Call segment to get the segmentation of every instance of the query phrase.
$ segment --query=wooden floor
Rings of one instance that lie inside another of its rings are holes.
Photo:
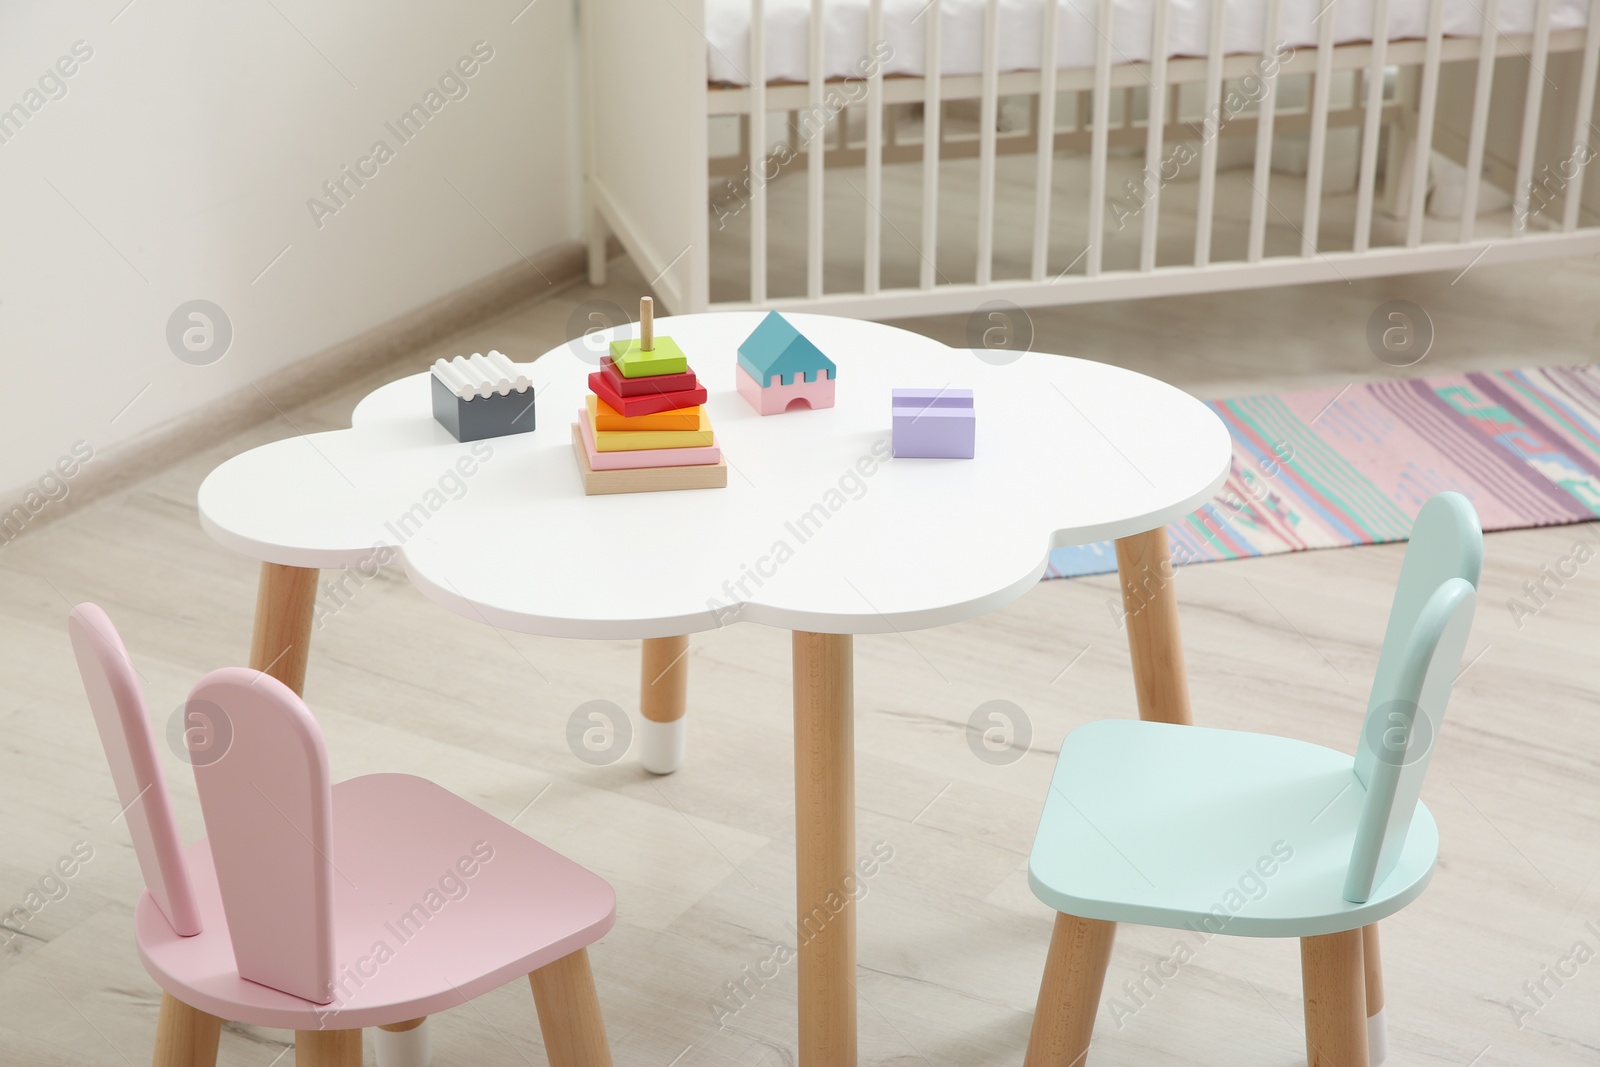
[[[793,940],[793,811],[788,635],[748,624],[694,638],[689,764],[675,777],[652,779],[630,758],[599,768],[575,759],[566,742],[567,717],[585,700],[610,699],[636,712],[638,647],[627,643],[499,638],[421,598],[395,567],[358,589],[316,632],[306,694],[328,735],[336,777],[400,770],[427,775],[604,875],[619,891],[619,923],[591,954],[619,1065],[792,1065],[796,1032],[794,967],[770,965]],[[22,904],[60,858],[85,841],[94,855],[0,951],[0,1064],[131,1066],[149,1061],[159,993],[136,959],[130,916],[141,881],[69,652],[64,615],[80,599],[101,602],[123,630],[161,727],[200,673],[246,658],[257,566],[212,544],[196,523],[195,488],[216,462],[266,440],[342,425],[369,387],[424,367],[435,356],[494,346],[523,359],[563,340],[572,308],[596,295],[582,286],[404,359],[366,382],[227,442],[0,547],[0,909]],[[1128,653],[1113,612],[1112,579],[1046,582],[1010,608],[957,627],[857,639],[859,847],[893,850],[859,906],[862,1063],[967,1067],[1020,1063],[1053,917],[1027,890],[1025,859],[1060,738],[1096,717],[1133,715]],[[1491,535],[1478,621],[1425,794],[1442,830],[1441,861],[1431,889],[1383,929],[1393,1064],[1592,1066],[1600,1052],[1600,766],[1600,563],[1583,570],[1519,628],[1505,602],[1594,529],[1569,528]],[[1600,267],[1594,260],[1497,268],[1490,257],[1453,285],[1448,275],[1036,312],[1037,347],[1128,364],[1207,396],[1444,370],[1593,360]],[[1281,733],[1353,750],[1401,549],[1378,546],[1192,567],[1178,578],[1197,723]],[[1159,986],[1146,978],[1172,950],[1170,931],[1120,930],[1091,1058],[1096,1065],[1290,1065],[1304,1062],[1297,946],[1283,942],[1218,938]],[[437,1063],[545,1064],[527,984],[518,982],[436,1020]],[[1439,338],[1420,366],[1395,372],[1368,353],[1362,335],[1370,311],[1387,298],[1413,299],[1431,313]],[[989,700],[1014,701],[1031,723],[1032,750],[1009,767],[976,760],[965,741],[968,715]],[[288,1062],[285,1032],[229,1027],[220,1063],[259,1067]],[[174,757],[168,761],[184,834],[203,832],[191,775]],[[619,264],[604,297],[626,305],[639,293],[638,274]],[[959,344],[963,317],[906,324]]]

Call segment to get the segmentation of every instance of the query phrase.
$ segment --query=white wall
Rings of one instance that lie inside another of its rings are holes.
[[[80,439],[99,452],[286,366],[578,234],[573,0],[381,3],[377,0],[98,0],[83,3],[7,0],[0,4],[0,446],[0,492],[35,481]],[[173,310],[193,299],[211,300],[232,320],[232,345],[218,362],[198,367],[175,357],[165,335]],[[394,152],[336,213],[314,222],[308,198],[334,205],[321,186],[370,155],[380,139]],[[424,97],[481,40],[475,75],[431,102]],[[386,128],[417,102],[439,107],[409,144]],[[61,57],[71,77],[50,74]]]

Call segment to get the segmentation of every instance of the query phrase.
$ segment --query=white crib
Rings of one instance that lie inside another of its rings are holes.
[[[606,238],[613,232],[672,312],[773,307],[879,318],[968,311],[996,300],[1027,307],[1469,268],[1474,263],[1600,253],[1591,128],[1600,45],[1599,0],[1185,0],[646,0],[582,0],[591,282],[604,283]],[[1438,158],[1463,167],[1459,218],[1430,217],[1424,209]],[[1504,190],[1511,210],[1480,218],[1476,207],[1491,189]],[[1219,174],[1241,195],[1234,215],[1218,216]],[[848,203],[850,234],[829,233],[827,212]],[[886,269],[885,237],[901,255]]]

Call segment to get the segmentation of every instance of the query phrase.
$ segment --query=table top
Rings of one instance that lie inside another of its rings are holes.
[[[1142,533],[1193,512],[1219,489],[1230,467],[1230,441],[1223,423],[1200,401],[1153,378],[1101,363],[1029,352],[1006,364],[880,323],[801,314],[786,316],[839,365],[835,407],[760,417],[735,390],[736,347],[758,324],[760,313],[715,313],[659,319],[655,331],[678,341],[710,393],[706,408],[729,468],[727,488],[589,497],[583,493],[569,434],[605,340],[632,334],[627,327],[552,350],[528,366],[537,396],[535,432],[461,444],[433,420],[427,371],[380,387],[356,406],[351,428],[290,438],[254,449],[219,465],[199,488],[203,527],[221,544],[264,561],[304,567],[370,567],[393,557],[424,594],[467,617],[512,630],[555,636],[616,639],[672,636],[743,621],[833,634],[905,631],[967,619],[1008,604],[1041,579],[1050,548]],[[891,395],[894,388],[972,389],[977,417],[974,459],[891,459]]]

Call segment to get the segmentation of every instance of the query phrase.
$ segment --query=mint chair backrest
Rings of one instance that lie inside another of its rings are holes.
[[[1450,577],[1460,578],[1477,588],[1482,565],[1483,549],[1481,528],[1475,510],[1465,497],[1452,491],[1438,494],[1425,503],[1414,524],[1393,601],[1366,714],[1366,727],[1372,727],[1375,714],[1396,697],[1396,686],[1403,668],[1405,646],[1422,610],[1438,587]],[[1375,753],[1365,742],[1357,748],[1355,770],[1362,785],[1369,785]],[[1365,729],[1364,739],[1373,731]]]
[[[200,915],[189,871],[186,865],[155,738],[132,662],[111,621],[97,605],[87,603],[76,606],[69,615],[68,627],[74,653],[147,890],[175,932],[181,936],[193,936],[201,931]]]
[[[239,976],[321,1005],[334,997],[333,899],[336,859],[333,854],[331,783],[324,739],[309,710],[294,692],[267,674],[241,668],[225,668],[207,675],[191,691],[185,714],[202,716],[227,743],[194,760],[194,773]]]
[[[1482,558],[1482,536],[1476,513],[1463,496],[1446,492],[1431,499],[1419,513],[1406,554],[1355,759],[1355,773],[1367,792],[1343,895],[1353,902],[1365,901],[1394,865],[1404,844],[1470,628]]]

